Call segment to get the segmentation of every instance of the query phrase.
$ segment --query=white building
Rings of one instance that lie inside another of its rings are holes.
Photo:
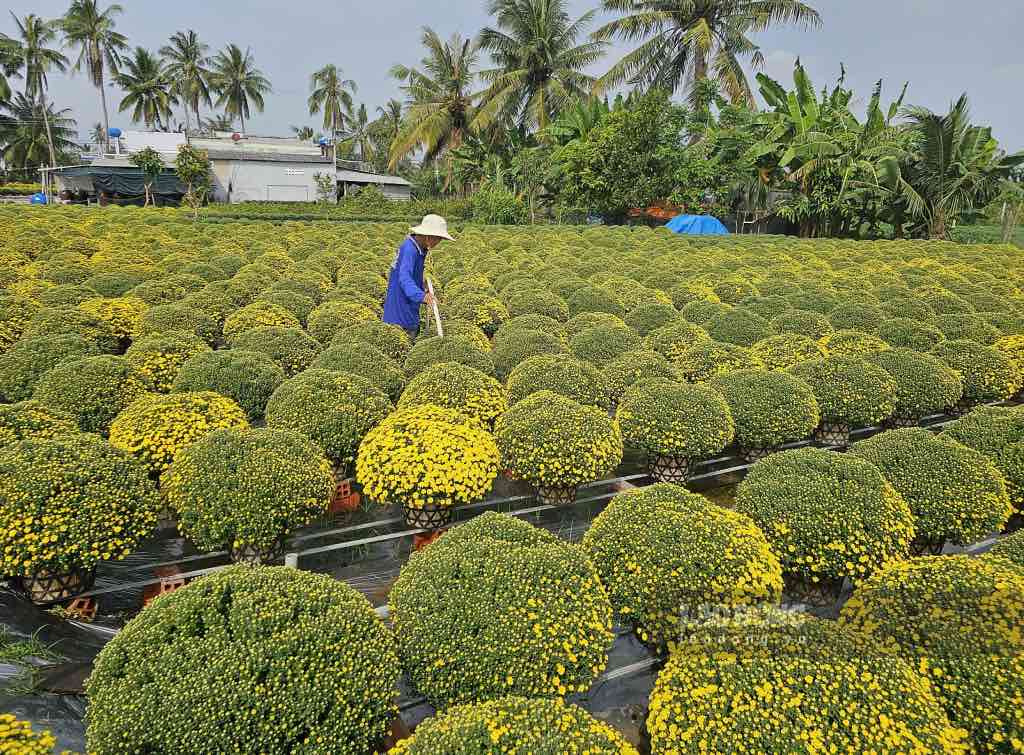
[[[319,145],[290,138],[243,136],[217,132],[215,136],[191,136],[188,141],[194,146],[207,152],[211,162],[213,181],[211,201],[229,203],[261,201],[270,202],[315,202],[318,198],[316,174],[331,175],[339,196],[348,196],[369,185],[378,186],[387,197],[398,200],[411,198],[411,184],[399,177],[342,168],[332,165],[332,158]],[[97,161],[110,165],[117,164],[130,169],[127,155],[150,146],[160,153],[166,164],[172,163],[179,147],[187,141],[184,134],[156,132],[124,131],[119,139],[113,140],[114,153]]]

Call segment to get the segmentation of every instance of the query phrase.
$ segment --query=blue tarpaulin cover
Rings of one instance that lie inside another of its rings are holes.
[[[678,234],[703,235],[729,235],[728,228],[713,216],[679,215],[666,224],[669,229]]]

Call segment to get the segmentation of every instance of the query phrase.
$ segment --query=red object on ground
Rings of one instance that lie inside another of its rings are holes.
[[[353,478],[347,478],[338,482],[332,499],[329,508],[329,513],[342,513],[355,511],[359,508],[361,501],[361,497],[358,492],[354,492],[352,488]]]
[[[419,551],[434,542],[444,534],[445,530],[432,530],[427,532],[419,534],[413,536],[413,547],[414,551]]]
[[[79,597],[73,599],[65,610],[67,614],[76,616],[81,619],[87,621],[94,619],[97,612],[97,602],[91,597]]]
[[[172,592],[186,585],[186,579],[182,577],[173,577],[171,578],[164,578],[156,585],[151,585],[145,589],[143,602],[144,607],[149,605],[153,600],[162,595]]]

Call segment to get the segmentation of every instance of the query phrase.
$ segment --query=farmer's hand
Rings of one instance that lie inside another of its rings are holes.
[[[435,300],[434,296],[429,292],[425,292],[423,301],[423,305],[428,307],[432,306]]]

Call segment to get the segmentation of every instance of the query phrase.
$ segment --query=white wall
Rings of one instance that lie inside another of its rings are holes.
[[[283,201],[314,202],[317,197],[314,176],[317,172],[326,172],[330,170],[330,164],[257,161],[233,161],[211,160],[214,178],[213,202],[229,202],[228,187],[231,186],[230,203],[250,201]]]

